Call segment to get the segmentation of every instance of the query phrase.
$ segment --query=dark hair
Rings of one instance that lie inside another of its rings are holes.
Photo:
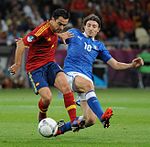
[[[63,9],[57,9],[52,13],[52,17],[55,19],[59,19],[57,18],[61,16],[65,19],[69,19],[70,18],[70,14],[67,10]]]
[[[89,15],[83,19],[83,26],[85,26],[87,22],[87,21],[92,20],[97,22],[100,28],[102,28],[102,18],[97,16],[98,15],[92,14]]]

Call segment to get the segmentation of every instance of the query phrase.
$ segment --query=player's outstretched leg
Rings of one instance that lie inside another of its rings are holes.
[[[111,108],[108,108],[104,113],[103,111],[99,101],[98,100],[94,91],[95,90],[90,90],[92,91],[87,92],[85,96],[86,96],[87,102],[89,106],[91,109],[102,123],[103,123],[104,127],[104,128],[108,128],[110,124],[109,125],[109,120],[113,114],[113,112]]]
[[[57,136],[65,133],[66,132],[73,130],[71,131],[76,132],[80,130],[81,129],[85,128],[85,119],[83,119],[83,116],[79,116],[81,117],[77,117],[73,122],[69,122],[65,123],[64,120],[60,120],[57,125],[56,129],[53,134],[53,136]]]
[[[113,111],[112,108],[108,107],[110,108],[107,108],[106,110],[101,117],[101,121],[104,127],[104,128],[108,128],[110,126],[110,122],[109,121],[112,115],[113,115]]]
[[[85,118],[84,120],[83,116],[80,116],[76,118],[71,124],[72,131],[75,132],[79,131],[81,129],[85,128]]]
[[[69,122],[65,123],[64,120],[60,120],[57,124],[57,126],[53,134],[54,137],[55,135],[55,137],[59,135],[64,134],[66,132],[71,130],[71,123]]]

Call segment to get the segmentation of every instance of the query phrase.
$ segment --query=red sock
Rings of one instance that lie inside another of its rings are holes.
[[[74,98],[73,92],[71,92],[63,95],[64,97],[64,103],[69,115],[71,122],[76,118],[76,104]]]
[[[42,98],[40,98],[38,105],[41,112],[43,112],[43,113],[47,111],[48,110],[49,102],[43,103]]]
[[[49,103],[50,102],[44,103],[43,104],[42,97],[39,101],[38,105],[40,110],[38,117],[39,122],[43,119],[47,117],[46,113],[48,109]]]

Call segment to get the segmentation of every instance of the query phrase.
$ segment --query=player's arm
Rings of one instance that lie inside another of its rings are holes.
[[[69,32],[64,32],[62,33],[57,33],[58,36],[64,44],[66,44],[66,40],[73,37],[73,34]]]
[[[122,70],[132,68],[137,68],[145,64],[144,63],[144,62],[142,58],[138,57],[138,58],[133,59],[131,63],[127,63],[119,62],[113,58],[110,58],[107,62],[108,66],[109,65],[114,69],[118,70]]]
[[[25,48],[27,48],[24,44],[23,40],[21,39],[17,41],[16,44],[15,58],[15,62],[9,69],[10,73],[12,74],[16,74],[21,65],[23,53],[24,53]]]

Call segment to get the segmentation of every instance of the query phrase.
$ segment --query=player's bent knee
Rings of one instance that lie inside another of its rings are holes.
[[[42,97],[43,102],[50,103],[52,99],[52,93],[48,92],[43,92],[45,93],[40,93],[41,99]]]
[[[90,124],[95,124],[96,120],[91,118],[89,118],[88,121]]]
[[[61,89],[63,90],[61,90],[63,94],[71,92],[71,89],[69,85],[67,84],[68,85],[63,85]]]
[[[93,90],[94,88],[91,82],[87,81],[85,85],[85,91],[88,92],[89,90]]]
[[[42,97],[42,98],[45,103],[50,103],[52,99],[52,94],[51,96],[49,95],[45,96]]]
[[[91,118],[90,118],[86,120],[86,127],[89,127],[95,124],[96,122],[96,120]]]
[[[47,100],[51,100],[52,96],[52,94],[49,88],[47,87],[42,87],[44,88],[40,88],[38,92],[42,98]]]

